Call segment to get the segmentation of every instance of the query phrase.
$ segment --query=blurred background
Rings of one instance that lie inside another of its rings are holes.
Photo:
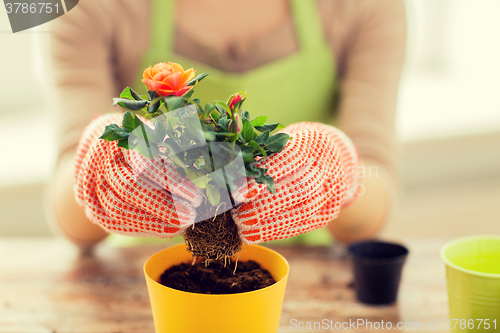
[[[408,47],[406,64],[401,82],[397,113],[397,130],[401,143],[401,169],[402,191],[394,213],[382,233],[385,238],[444,236],[449,237],[485,233],[500,234],[500,19],[500,0],[407,0],[408,30]],[[45,184],[50,179],[55,159],[54,129],[49,120],[51,100],[50,82],[47,78],[47,46],[44,41],[51,32],[48,24],[12,35],[6,12],[0,11],[0,236],[51,236],[43,206]]]

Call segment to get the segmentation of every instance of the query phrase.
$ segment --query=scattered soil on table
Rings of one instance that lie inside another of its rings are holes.
[[[237,261],[237,263],[233,261],[226,265],[222,262],[216,261],[212,262],[207,266],[202,262],[193,264],[184,263],[173,266],[165,271],[162,275],[160,280],[162,285],[175,289],[188,292],[207,294],[230,294],[248,292],[268,287],[276,282],[269,272],[261,267],[257,262],[251,260],[246,262]]]
[[[213,261],[221,261],[225,263],[231,258],[241,251],[242,246],[242,242],[238,234],[237,227],[232,217],[230,209],[217,215],[217,213],[225,209],[225,202],[217,207],[214,207],[207,201],[197,209],[197,214],[199,222],[188,228],[183,236],[189,250],[195,258],[202,258],[204,262],[209,263]]]

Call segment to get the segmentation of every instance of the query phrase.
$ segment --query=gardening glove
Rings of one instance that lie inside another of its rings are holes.
[[[111,142],[98,139],[107,124],[121,124],[123,114],[111,114],[97,117],[84,131],[77,149],[76,158],[75,193],[77,201],[84,208],[88,218],[108,231],[125,235],[164,238],[182,234],[187,227],[195,222],[195,208],[201,204],[203,196],[192,182],[178,174],[172,164],[166,163],[160,158],[149,159],[134,150],[126,150],[117,146],[117,141]],[[175,186],[168,187],[174,180]]]
[[[245,244],[252,244],[272,240],[288,238],[323,227],[338,215],[341,208],[350,204],[356,197],[355,189],[358,182],[357,171],[360,162],[358,152],[348,137],[336,128],[318,123],[305,122],[293,124],[284,129],[292,138],[283,150],[257,163],[258,167],[269,169],[266,174],[274,177],[276,193],[270,193],[264,184],[258,184],[251,178],[248,183],[248,189],[243,193],[235,193],[244,202],[232,210],[232,216],[237,225],[240,237]]]

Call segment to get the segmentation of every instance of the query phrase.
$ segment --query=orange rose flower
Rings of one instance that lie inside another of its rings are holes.
[[[186,84],[195,77],[195,70],[191,68],[185,71],[181,65],[169,62],[167,63],[163,62],[149,67],[144,70],[142,82],[146,84],[151,91],[155,91],[160,96],[168,96],[172,95],[177,96],[181,96],[191,88]]]

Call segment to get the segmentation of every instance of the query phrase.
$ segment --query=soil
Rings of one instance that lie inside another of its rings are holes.
[[[217,261],[212,262],[208,265],[204,262],[200,262],[193,264],[184,263],[173,266],[165,271],[161,277],[161,284],[168,287],[179,290],[189,292],[205,294],[230,294],[248,292],[268,287],[276,282],[269,272],[265,269],[261,268],[257,262],[251,260],[246,262],[237,261],[239,262],[232,261],[225,266],[223,262]]]
[[[232,257],[236,256],[241,250],[242,246],[242,242],[238,234],[237,227],[232,217],[230,209],[217,215],[217,213],[224,210],[224,203],[216,207],[212,207],[207,201],[198,208],[197,214],[200,221],[187,229],[183,236],[189,250],[195,258],[202,258],[205,263],[209,263],[213,261],[221,261],[225,263]]]

